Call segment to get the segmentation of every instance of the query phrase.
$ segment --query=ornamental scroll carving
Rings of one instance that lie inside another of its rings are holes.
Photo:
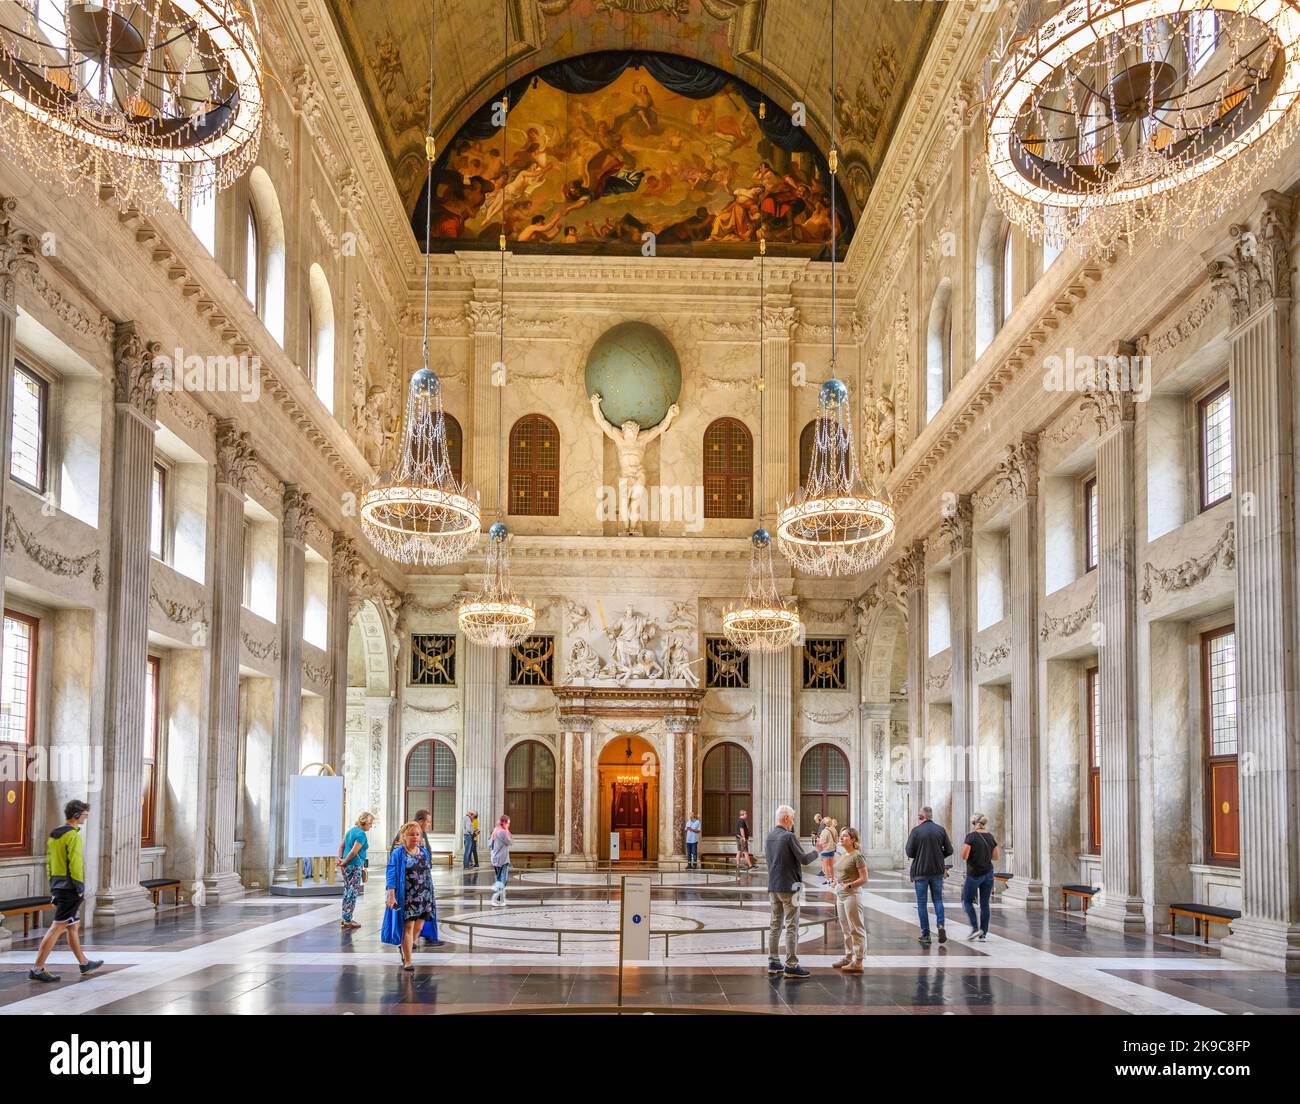
[[[1141,601],[1147,605],[1152,601],[1156,584],[1165,592],[1181,591],[1192,588],[1206,579],[1217,564],[1230,571],[1235,566],[1235,523],[1230,521],[1214,546],[1202,555],[1185,560],[1171,568],[1161,569],[1148,562],[1144,566],[1144,583],[1140,593]]]
[[[988,669],[998,666],[1009,658],[1011,654],[1011,644],[1008,639],[987,650],[976,648],[974,654],[974,666],[976,670]]]
[[[1043,624],[1040,628],[1040,640],[1047,641],[1053,636],[1066,637],[1071,636],[1095,618],[1098,602],[1095,593],[1089,603],[1079,609],[1058,617],[1044,614]]]
[[[90,571],[93,588],[99,590],[103,583],[103,573],[100,564],[100,550],[96,549],[80,557],[69,557],[42,544],[20,524],[11,507],[6,507],[3,546],[6,553],[11,553],[20,545],[30,560],[51,574],[66,577],[79,577]]]
[[[162,596],[155,587],[151,585],[150,592],[150,602],[157,607],[171,623],[206,628],[208,623],[206,608],[202,603],[195,605],[187,604]]]
[[[243,644],[248,653],[257,659],[262,660],[278,661],[280,657],[279,641],[274,639],[268,642],[261,642],[252,637],[246,630],[241,630],[240,636]]]

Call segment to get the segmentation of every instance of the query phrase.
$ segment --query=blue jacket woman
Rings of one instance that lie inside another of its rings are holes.
[[[436,917],[430,853],[421,843],[420,825],[412,822],[403,826],[399,834],[402,846],[394,848],[390,853],[386,871],[386,907],[381,934],[383,942],[400,946],[403,971],[413,972],[411,953],[417,929],[422,928],[436,940]]]

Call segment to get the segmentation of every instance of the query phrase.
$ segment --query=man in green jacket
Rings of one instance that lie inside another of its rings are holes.
[[[51,896],[55,907],[55,917],[39,947],[34,967],[28,972],[31,980],[48,983],[60,981],[59,977],[45,968],[44,964],[61,936],[66,931],[69,947],[80,965],[80,973],[85,975],[102,966],[103,960],[88,960],[82,951],[79,936],[80,910],[84,896],[84,842],[80,829],[87,822],[90,806],[86,801],[72,800],[64,808],[66,823],[52,831],[47,841],[47,866]]]

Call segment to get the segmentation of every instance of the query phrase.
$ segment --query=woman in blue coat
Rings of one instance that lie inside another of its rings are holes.
[[[401,845],[390,852],[386,873],[387,907],[383,923],[382,938],[384,942],[400,946],[402,970],[413,973],[412,949],[417,930],[434,920],[434,896],[430,853],[422,844],[421,826],[414,821],[403,825],[398,837]]]

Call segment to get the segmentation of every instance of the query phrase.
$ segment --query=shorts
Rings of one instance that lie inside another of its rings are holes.
[[[54,891],[51,896],[55,909],[54,923],[76,924],[80,919],[80,909],[84,899],[82,895],[75,892],[61,891]]]
[[[831,858],[835,857],[836,853],[835,851],[827,851],[818,853],[820,858]]]
[[[748,839],[744,837],[737,837],[737,849],[738,853],[748,853],[749,849]]]

